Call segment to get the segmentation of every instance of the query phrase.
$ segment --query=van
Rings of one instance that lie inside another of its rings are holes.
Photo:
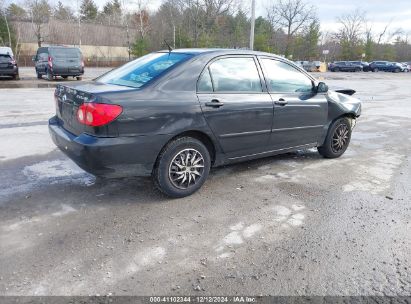
[[[56,76],[60,76],[66,79],[69,77],[74,77],[78,80],[81,80],[84,73],[84,63],[80,49],[75,47],[50,46],[46,47],[40,47],[37,52],[36,56],[32,57],[35,64],[35,68],[38,79],[41,79],[44,74],[47,80],[52,81]]]
[[[12,49],[9,47],[0,47],[0,55],[8,55],[13,58],[14,58],[14,55]]]

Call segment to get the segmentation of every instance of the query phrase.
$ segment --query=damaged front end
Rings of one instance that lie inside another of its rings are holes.
[[[349,118],[352,130],[356,124],[356,120],[361,114],[361,100],[351,96],[356,92],[353,90],[345,89],[343,90],[348,90],[354,92],[351,94],[346,94],[341,92],[340,90],[336,91],[328,91],[327,97],[329,104],[329,111],[330,119],[332,120],[343,115]]]

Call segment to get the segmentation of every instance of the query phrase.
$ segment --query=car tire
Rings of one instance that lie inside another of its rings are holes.
[[[378,68],[374,68],[373,71],[374,72],[378,72],[380,70]]]
[[[335,68],[334,70],[335,72],[339,72],[341,70],[339,68]]]
[[[63,79],[67,79],[69,77],[67,76],[62,76]]]
[[[211,167],[211,160],[210,153],[205,145],[201,141],[191,137],[181,137],[170,142],[162,151],[158,157],[152,176],[156,185],[159,190],[168,196],[175,198],[179,198],[191,195],[199,189],[203,185],[207,178]],[[189,165],[187,161],[191,163]]]
[[[397,68],[397,69],[394,70],[395,73],[397,73],[401,72],[401,70]]]
[[[318,151],[323,157],[328,158],[337,158],[344,154],[350,142],[351,136],[351,125],[349,121],[346,117],[342,117],[333,122],[329,128],[326,138],[322,146],[318,147]]]
[[[42,75],[38,72],[37,73],[37,79],[42,79]]]
[[[83,80],[82,79],[82,77],[80,76],[76,76],[76,80],[79,81]]]
[[[46,78],[48,81],[52,81],[53,79],[53,74],[49,71],[51,70],[47,70],[46,74]]]
[[[15,74],[17,75],[13,75],[12,79],[15,80],[20,80],[19,74]]]

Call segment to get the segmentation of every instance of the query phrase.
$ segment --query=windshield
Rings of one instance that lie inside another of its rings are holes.
[[[193,57],[191,54],[173,53],[151,53],[126,64],[96,79],[96,81],[108,84],[122,85],[137,88],[139,88],[151,81],[157,78],[162,74],[169,70],[176,65],[185,61]]]
[[[81,56],[79,49],[75,48],[52,48],[50,52],[54,58],[78,58],[78,60]]]

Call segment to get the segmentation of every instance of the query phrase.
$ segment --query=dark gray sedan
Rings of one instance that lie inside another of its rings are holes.
[[[182,197],[192,194],[201,187],[207,178],[211,167],[283,153],[303,148],[317,147],[320,154],[328,158],[337,158],[346,151],[356,119],[361,113],[361,101],[346,94],[330,91],[325,83],[319,82],[293,63],[283,58],[267,53],[239,50],[205,49],[187,49],[152,53],[107,73],[91,82],[72,85],[59,85],[55,90],[56,115],[49,120],[49,128],[51,136],[56,145],[82,168],[95,175],[110,177],[139,176],[152,176],[159,189],[169,196]],[[346,93],[353,90],[342,90]]]

